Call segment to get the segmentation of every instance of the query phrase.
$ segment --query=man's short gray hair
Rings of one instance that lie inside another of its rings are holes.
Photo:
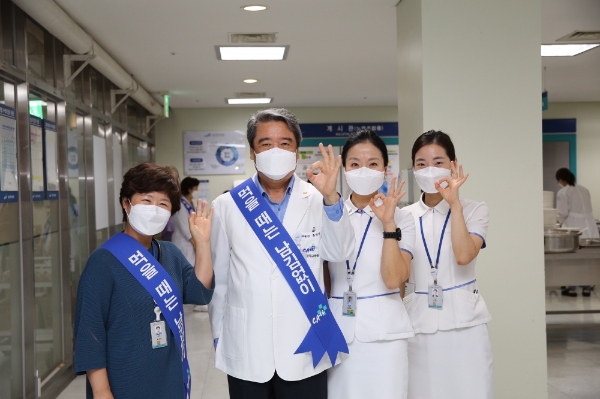
[[[284,108],[273,108],[269,109],[263,110],[252,115],[249,120],[247,126],[247,139],[251,148],[254,149],[254,140],[256,136],[256,132],[258,123],[263,123],[276,121],[286,123],[287,127],[295,136],[297,147],[300,146],[302,139],[302,134],[296,117],[288,110]]]

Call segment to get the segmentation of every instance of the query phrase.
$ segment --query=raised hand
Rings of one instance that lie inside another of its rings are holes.
[[[401,181],[397,188],[396,185],[397,177],[393,177],[387,197],[380,193],[371,198],[369,205],[370,205],[371,209],[377,218],[381,221],[385,228],[387,223],[392,230],[396,229],[394,218],[396,208],[399,201],[406,193],[405,191],[401,191],[405,181]],[[379,206],[375,204],[379,198],[382,202]]]
[[[462,165],[459,165],[459,171],[457,172],[455,163],[452,160],[451,165],[452,178],[445,177],[439,180],[441,181],[435,183],[435,187],[442,196],[445,201],[452,207],[452,206],[460,203],[459,194],[459,187],[462,186],[469,176],[468,174],[464,176]],[[448,185],[445,189],[441,185],[442,182],[446,182]]]
[[[196,210],[196,212],[191,212],[189,219],[189,226],[193,241],[197,244],[208,243],[210,240],[211,226],[213,211],[208,202],[203,201],[202,199],[198,199]]]
[[[332,205],[339,201],[339,196],[336,190],[336,185],[342,163],[341,156],[335,157],[332,146],[330,144],[326,150],[324,146],[321,142],[319,148],[321,152],[323,160],[315,162],[306,172],[307,177],[316,189],[323,195],[325,204],[328,205]],[[313,174],[316,169],[320,169],[320,173],[317,175]]]

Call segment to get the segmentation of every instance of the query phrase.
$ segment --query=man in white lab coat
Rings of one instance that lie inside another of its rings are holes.
[[[599,238],[600,236],[592,210],[591,197],[588,189],[580,185],[575,185],[575,176],[568,168],[561,168],[556,173],[556,178],[559,184],[563,187],[558,192],[556,196],[558,220],[562,227],[577,228],[583,230],[580,238]],[[572,286],[562,291],[562,295],[577,297],[576,287]],[[590,296],[591,286],[584,286],[582,292],[582,296]]]
[[[220,195],[214,202],[214,215],[212,223],[211,245],[216,285],[209,311],[212,331],[216,349],[216,367],[228,374],[230,398],[273,398],[277,399],[298,398],[327,398],[327,382],[326,369],[333,367],[327,355],[314,368],[311,352],[295,354],[311,325],[292,289],[236,205],[231,194]],[[253,178],[254,184],[301,251],[322,290],[323,284],[322,259],[339,262],[347,260],[354,249],[354,236],[342,200],[336,190],[336,182],[340,172],[341,158],[336,159],[331,146],[327,150],[320,144],[323,160],[314,164],[306,173],[312,185],[294,175],[302,134],[295,116],[285,109],[268,109],[253,115],[248,122],[247,137],[250,147],[250,158],[254,161],[258,173]]]

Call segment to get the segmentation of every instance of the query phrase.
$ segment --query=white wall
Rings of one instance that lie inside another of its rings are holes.
[[[600,102],[579,102],[575,103],[549,103],[549,110],[543,111],[542,116],[544,119],[577,118],[577,183],[585,187],[590,191],[595,218],[600,219],[600,180],[598,176],[600,169]]]
[[[200,131],[237,130],[246,131],[247,119],[259,108],[239,107],[235,108],[172,109],[170,118],[159,122],[156,132],[156,163],[175,166],[183,178],[183,131],[190,130]],[[390,107],[342,107],[288,108],[297,116],[299,123],[386,122],[397,122],[397,106]],[[246,146],[246,175],[215,175],[193,176],[199,178],[210,180],[210,196],[212,201],[225,190],[231,189],[233,180],[246,178],[251,176],[255,173],[254,164],[249,157],[249,147]]]

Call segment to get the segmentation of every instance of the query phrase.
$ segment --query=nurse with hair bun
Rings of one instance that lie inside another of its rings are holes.
[[[491,318],[477,285],[475,266],[479,251],[485,247],[489,221],[488,208],[485,203],[459,198],[459,189],[467,180],[469,175],[464,175],[462,166],[458,166],[453,143],[448,135],[439,131],[430,131],[421,135],[413,145],[412,158],[417,183],[423,192],[419,201],[405,209],[412,213],[416,228],[415,251],[404,300],[416,336],[408,340],[409,373],[408,399],[493,399],[493,357],[487,326]]]

